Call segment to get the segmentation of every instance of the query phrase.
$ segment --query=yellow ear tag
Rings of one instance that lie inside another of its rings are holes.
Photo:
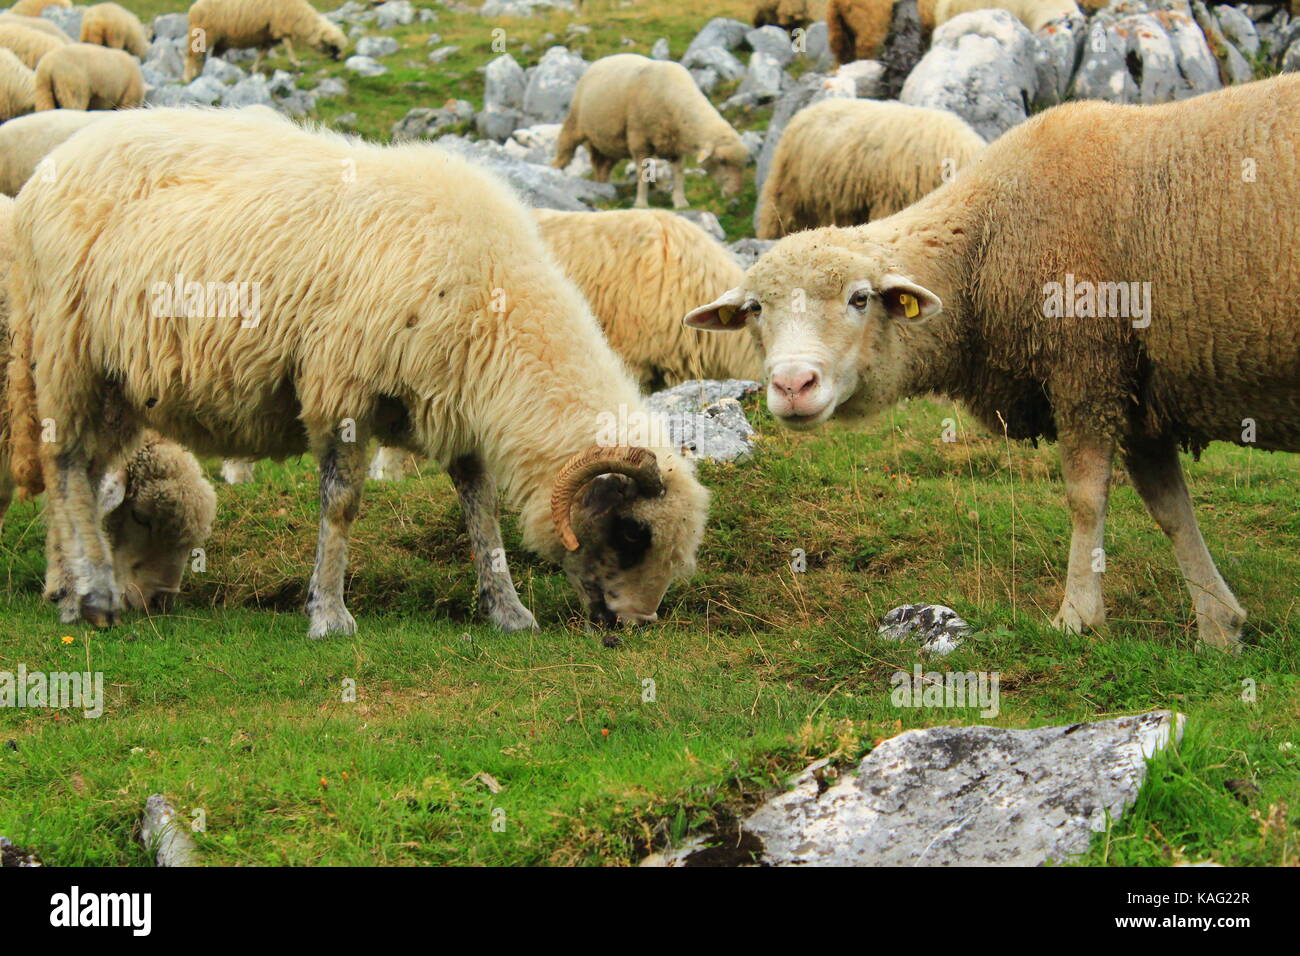
[[[915,318],[920,312],[919,304],[913,295],[906,293],[902,293],[899,297],[900,303],[903,307],[906,318]]]
[[[731,320],[734,316],[736,309],[732,307],[725,306],[718,309],[718,319],[720,324],[724,325],[728,325]]]

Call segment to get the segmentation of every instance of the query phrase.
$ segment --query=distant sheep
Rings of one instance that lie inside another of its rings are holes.
[[[756,0],[752,21],[755,27],[773,25],[786,29],[804,28],[825,18],[826,0]]]
[[[9,401],[15,420],[15,474],[29,493],[47,488],[53,520],[70,547],[68,594],[62,609],[100,626],[114,622],[120,602],[110,546],[94,527],[94,487],[102,464],[150,427],[207,455],[258,458],[315,453],[320,467],[321,515],[315,571],[306,591],[311,637],[355,631],[344,601],[348,535],[361,501],[369,439],[428,455],[448,469],[461,501],[479,581],[478,607],[500,628],[534,627],[506,570],[496,508],[496,485],[518,507],[524,544],[563,566],[594,623],[652,622],[670,581],[693,570],[709,498],[603,337],[590,309],[548,254],[533,219],[510,189],[478,167],[431,144],[381,146],[330,133],[305,131],[266,110],[151,109],[113,113],[73,136],[49,156],[60,174],[30,179],[17,199]],[[209,223],[238,209],[239,240]],[[57,440],[41,442],[34,422],[57,421]]]
[[[187,83],[199,75],[209,54],[218,55],[227,49],[256,48],[257,54],[251,69],[257,71],[265,52],[281,42],[292,65],[299,66],[294,49],[295,43],[315,49],[338,60],[348,46],[347,38],[340,28],[315,10],[307,0],[197,0],[188,11],[189,37],[184,78]]]
[[[636,208],[648,206],[648,178],[640,173],[652,157],[668,160],[673,168],[673,207],[686,208],[683,173],[684,158],[692,156],[720,181],[724,197],[740,193],[749,153],[737,133],[701,92],[687,70],[678,63],[652,60],[638,54],[617,54],[596,60],[580,78],[557,143],[556,169],[567,167],[579,145],[586,144],[590,150],[596,181],[606,182],[616,160],[631,157],[638,169]]]
[[[1300,453],[1300,273],[1294,252],[1300,243],[1300,74],[1287,74],[1160,106],[1124,106],[1092,101],[1065,104],[1043,112],[1004,134],[967,171],[894,216],[852,229],[822,228],[783,238],[753,265],[737,288],[686,317],[690,327],[732,331],[756,324],[770,371],[768,406],[780,422],[804,430],[835,416],[857,418],[884,410],[903,397],[937,393],[963,402],[985,426],[1013,439],[1057,439],[1073,528],[1063,599],[1054,625],[1072,632],[1100,628],[1106,623],[1100,557],[1113,457],[1121,454],[1137,491],[1171,541],[1192,598],[1202,642],[1235,650],[1246,616],[1205,548],[1179,462],[1179,447],[1198,453],[1214,440]],[[1245,185],[1225,186],[1225,171],[1246,155],[1260,174]]]
[[[72,43],[60,47],[43,56],[36,69],[36,107],[38,111],[59,108],[82,110],[106,110],[132,108],[143,102],[144,82],[139,62],[127,52],[86,43]]]
[[[918,0],[918,15],[924,32],[928,34],[938,26],[963,13],[983,9],[1001,9],[1010,13],[1022,22],[1031,31],[1037,31],[1052,21],[1082,15],[1076,0]]]
[[[143,58],[148,50],[148,36],[142,23],[136,15],[116,3],[106,2],[89,6],[84,12],[81,23],[80,39],[82,43],[96,44],[105,47],[124,50],[139,58]]]
[[[97,493],[97,515],[113,550],[117,578],[129,605],[138,609],[165,610],[177,592],[194,548],[202,546],[210,535],[216,507],[215,494],[194,457],[176,445],[151,434],[125,462],[109,470]],[[13,257],[12,228],[14,202],[0,196],[0,388],[4,387],[9,355],[8,278]],[[0,412],[0,523],[11,502],[14,488],[9,459],[11,421],[6,409]],[[66,576],[65,552],[54,526],[46,533],[47,597],[58,600],[60,583]]]
[[[10,49],[28,68],[35,70],[43,55],[70,43],[67,39],[61,39],[50,33],[38,30],[15,21],[0,19],[0,48]]]
[[[66,8],[71,6],[71,0],[19,0],[7,11],[12,14],[39,17],[42,11],[50,7],[61,7]]]
[[[71,42],[72,38],[54,22],[39,16],[16,15],[11,12],[0,14],[0,23],[11,23],[26,26],[39,32],[43,32],[64,42]]]
[[[33,111],[35,102],[35,73],[8,49],[0,48],[0,124],[0,132],[8,128],[7,121]],[[0,165],[8,158],[0,153]]]
[[[894,214],[951,178],[985,148],[984,140],[959,117],[944,110],[911,106],[892,101],[836,98],[817,103],[796,113],[781,135],[761,196],[757,234],[761,239],[777,239],[796,231],[830,225],[849,226]]]
[[[106,114],[79,110],[54,109],[20,117],[0,125],[0,193],[14,197],[36,170],[47,154],[74,133]]]

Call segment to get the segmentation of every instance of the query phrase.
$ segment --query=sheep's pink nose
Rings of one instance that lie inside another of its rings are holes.
[[[811,369],[803,369],[790,372],[774,374],[771,381],[773,386],[790,399],[802,396],[816,388],[819,378],[816,372]]]

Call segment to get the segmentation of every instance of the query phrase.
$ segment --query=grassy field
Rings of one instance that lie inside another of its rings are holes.
[[[210,864],[619,864],[734,820],[811,760],[829,755],[848,768],[879,741],[913,725],[990,723],[1014,728],[1089,720],[1165,706],[1189,715],[1185,741],[1157,759],[1137,805],[1079,862],[1096,865],[1162,864],[1210,858],[1229,864],[1294,864],[1300,854],[1300,519],[1295,458],[1215,447],[1189,473],[1210,547],[1251,618],[1242,656],[1198,653],[1188,600],[1166,541],[1122,479],[1114,495],[1107,540],[1110,631],[1095,637],[1064,636],[1046,626],[1061,597],[1068,531],[1056,454],[969,429],[959,408],[926,400],[902,406],[867,429],[792,436],[751,403],[762,441],[754,461],[701,468],[716,497],[697,576],[669,591],[659,626],[632,632],[614,649],[584,627],[563,576],[524,554],[509,516],[505,532],[521,594],[544,626],[534,634],[500,636],[477,616],[467,540],[448,480],[434,472],[397,484],[370,484],[353,541],[348,596],[360,629],[355,639],[308,642],[301,607],[315,542],[315,467],[307,461],[260,465],[255,485],[220,489],[220,513],[205,572],[188,577],[181,607],[169,617],[135,617],[108,633],[63,624],[39,599],[43,526],[38,502],[16,505],[0,533],[0,670],[103,671],[107,710],[97,721],[67,712],[0,708],[0,832],[58,864],[147,865],[132,829],[147,795],[163,791],[187,817],[201,810],[200,850]],[[675,56],[711,15],[746,15],[746,0],[587,2],[590,33],[565,41],[566,15],[496,23],[438,8],[438,22],[398,29],[403,49],[385,60],[391,73],[371,80],[348,76],[349,96],[321,103],[323,122],[356,112],[358,132],[382,140],[407,110],[456,97],[478,102],[496,25],[524,66],[541,57],[550,32],[588,58],[669,39]],[[998,671],[1002,713],[991,721],[970,710],[898,710],[890,703],[890,676],[921,661],[927,669]],[[877,622],[894,605],[917,601],[947,603],[980,628],[961,650],[941,661],[876,637]],[[687,180],[692,204],[718,213],[732,238],[747,234],[754,189],[726,204],[707,178]],[[434,71],[424,61],[430,30],[462,51]],[[145,18],[183,8],[176,0],[127,3]],[[308,54],[305,86],[342,69]],[[767,123],[762,112],[730,118],[746,130]],[[941,440],[947,418],[958,422],[957,442]],[[795,548],[807,555],[806,573],[790,569]]]
[[[702,469],[717,498],[698,575],[669,592],[662,625],[633,632],[613,650],[584,628],[561,575],[519,552],[513,524],[506,528],[521,591],[544,625],[540,633],[504,636],[479,623],[473,607],[473,576],[453,494],[441,474],[370,487],[353,546],[350,604],[361,628],[355,639],[308,642],[300,609],[315,533],[314,473],[308,461],[261,466],[256,485],[223,489],[207,572],[188,579],[185,603],[171,617],[137,618],[105,634],[63,625],[38,601],[41,523],[37,504],[18,505],[3,528],[0,669],[103,671],[108,706],[97,721],[59,711],[0,710],[0,831],[60,864],[145,864],[146,856],[130,836],[146,795],[164,791],[187,816],[201,808],[208,828],[197,836],[207,861],[224,864],[629,863],[698,829],[724,825],[812,759],[832,753],[845,766],[903,727],[990,722],[1009,728],[1071,722],[1169,706],[1190,716],[1184,745],[1157,760],[1138,806],[1096,844],[1086,863],[1157,864],[1211,857],[1226,863],[1295,863],[1300,846],[1295,818],[1300,802],[1300,629],[1295,582],[1300,574],[1300,519],[1293,505],[1294,459],[1214,449],[1190,473],[1211,546],[1251,617],[1248,649],[1239,657],[1197,652],[1186,599],[1166,543],[1129,487],[1117,488],[1108,536],[1111,630],[1100,637],[1062,636],[1045,625],[1060,596],[1068,528],[1053,454],[962,429],[955,444],[941,441],[942,419],[962,416],[949,406],[915,401],[865,431],[788,435],[755,407],[763,438],[754,461]],[[894,709],[888,677],[922,660],[927,668],[1000,672],[1002,712],[991,722],[970,711]],[[943,663],[876,637],[876,623],[891,606],[920,599],[951,604],[981,631]],[[793,548],[806,551],[809,570],[796,575],[787,564]],[[1245,680],[1255,684],[1255,702],[1242,700]]]

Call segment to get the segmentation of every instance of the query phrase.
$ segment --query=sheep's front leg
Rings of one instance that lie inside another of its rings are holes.
[[[111,549],[103,532],[96,490],[100,481],[83,458],[65,453],[56,457],[53,486],[47,489],[48,520],[55,537],[52,556],[62,561],[63,586],[55,585],[64,592],[53,595],[59,602],[63,621],[70,624],[78,615],[95,627],[109,627],[115,623],[121,606],[121,598],[114,581]],[[61,575],[57,567],[53,569],[56,576]]]
[[[633,153],[637,182],[636,198],[634,202],[634,208],[648,208],[648,195],[649,179],[652,174],[652,169],[648,164],[650,159],[648,155]]]
[[[306,611],[310,619],[309,638],[320,638],[334,633],[349,635],[355,633],[355,621],[344,604],[344,582],[348,559],[348,537],[359,508],[365,477],[365,441],[337,442],[331,443],[319,457],[321,515],[315,567],[309,586]]]
[[[1240,650],[1240,634],[1247,616],[1222,578],[1206,546],[1198,525],[1179,459],[1176,445],[1169,440],[1141,445],[1126,452],[1126,464],[1130,475],[1149,512],[1170,540],[1193,602],[1196,613],[1200,640],[1208,645],[1234,652]]]
[[[257,48],[254,60],[249,69],[250,75],[258,72],[266,51],[264,48]]]
[[[1104,627],[1105,610],[1101,575],[1104,569],[1104,528],[1114,448],[1112,440],[1090,436],[1063,435],[1061,439],[1061,456],[1068,503],[1072,520],[1072,533],[1064,600],[1052,623],[1054,627],[1077,633]]]
[[[495,483],[476,455],[467,455],[452,461],[448,473],[456,489],[464,515],[478,579],[478,601],[480,609],[494,625],[507,632],[538,627],[535,618],[520,602],[507,565],[497,513],[497,495]]]
[[[282,42],[284,51],[290,62],[293,66],[298,67],[302,66],[296,57],[290,37],[285,37]]]
[[[689,204],[685,194],[684,161],[679,158],[671,164],[673,178],[672,201],[675,209],[688,208]]]

